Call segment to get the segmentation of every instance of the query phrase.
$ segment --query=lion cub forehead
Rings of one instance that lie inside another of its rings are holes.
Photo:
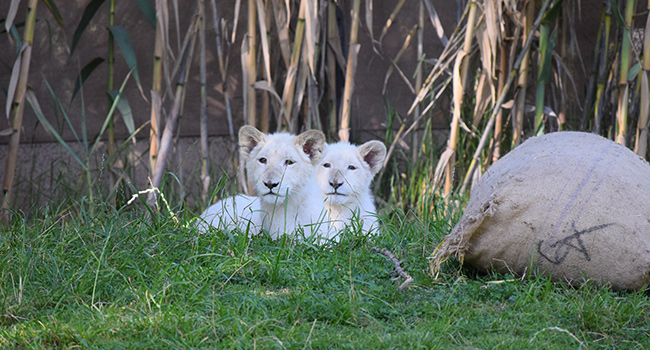
[[[261,156],[296,157],[301,156],[295,144],[296,136],[286,133],[277,133],[268,135],[266,140],[257,151],[257,156]]]
[[[346,142],[337,142],[339,143],[329,144],[325,149],[325,155],[322,162],[326,160],[332,163],[348,163],[355,160],[358,162],[363,163],[362,159],[358,151],[358,147]]]

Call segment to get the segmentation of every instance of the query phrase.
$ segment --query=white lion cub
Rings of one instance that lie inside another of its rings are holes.
[[[362,223],[362,231],[367,234],[378,227],[375,205],[370,186],[374,177],[381,168],[386,157],[386,147],[380,141],[369,141],[358,147],[345,142],[339,142],[334,144],[326,145],[324,155],[320,162],[316,171],[316,178],[325,201],[325,205],[330,223],[338,232],[348,225],[356,218]]]
[[[240,195],[224,199],[205,210],[201,217],[207,224],[221,228],[252,228],[253,232],[268,231],[273,239],[277,239],[283,234],[292,234],[300,225],[304,230],[305,236],[312,236],[330,238],[322,196],[314,175],[314,167],[320,159],[325,142],[325,134],[316,130],[309,130],[297,136],[285,133],[265,134],[251,126],[243,126],[239,132],[240,152],[246,164],[246,169],[255,197]]]

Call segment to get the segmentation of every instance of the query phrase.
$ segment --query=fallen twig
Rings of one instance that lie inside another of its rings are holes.
[[[394,279],[404,278],[406,280],[397,288],[400,292],[407,288],[414,280],[401,266],[402,261],[401,261],[389,250],[385,248],[380,248],[376,246],[372,248],[377,252],[382,254],[388,258],[394,263],[395,267],[394,271],[399,276]]]

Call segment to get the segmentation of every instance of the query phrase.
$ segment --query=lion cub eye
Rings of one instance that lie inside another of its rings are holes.
[[[262,157],[258,159],[258,162],[262,164],[266,164],[267,163],[267,159],[263,157]]]
[[[288,160],[285,160],[285,165],[291,165],[295,163],[296,162],[290,159],[286,159]]]
[[[328,168],[332,167],[331,166],[331,164],[329,163],[325,163],[324,162],[323,167]]]
[[[357,167],[353,165],[349,165],[348,168],[350,170],[356,170],[357,168]]]

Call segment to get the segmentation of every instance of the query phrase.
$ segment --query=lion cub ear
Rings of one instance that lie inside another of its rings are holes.
[[[385,145],[379,141],[373,140],[369,141],[358,147],[358,151],[362,159],[368,164],[373,175],[377,173],[383,166],[384,161],[387,153]]]
[[[320,131],[316,130],[309,130],[304,132],[297,136],[295,143],[297,148],[303,151],[307,155],[308,155],[313,165],[321,159],[326,139],[324,134]]]
[[[248,157],[255,147],[266,140],[265,134],[254,127],[249,125],[245,125],[240,128],[239,133],[239,140],[240,152],[243,156]]]

